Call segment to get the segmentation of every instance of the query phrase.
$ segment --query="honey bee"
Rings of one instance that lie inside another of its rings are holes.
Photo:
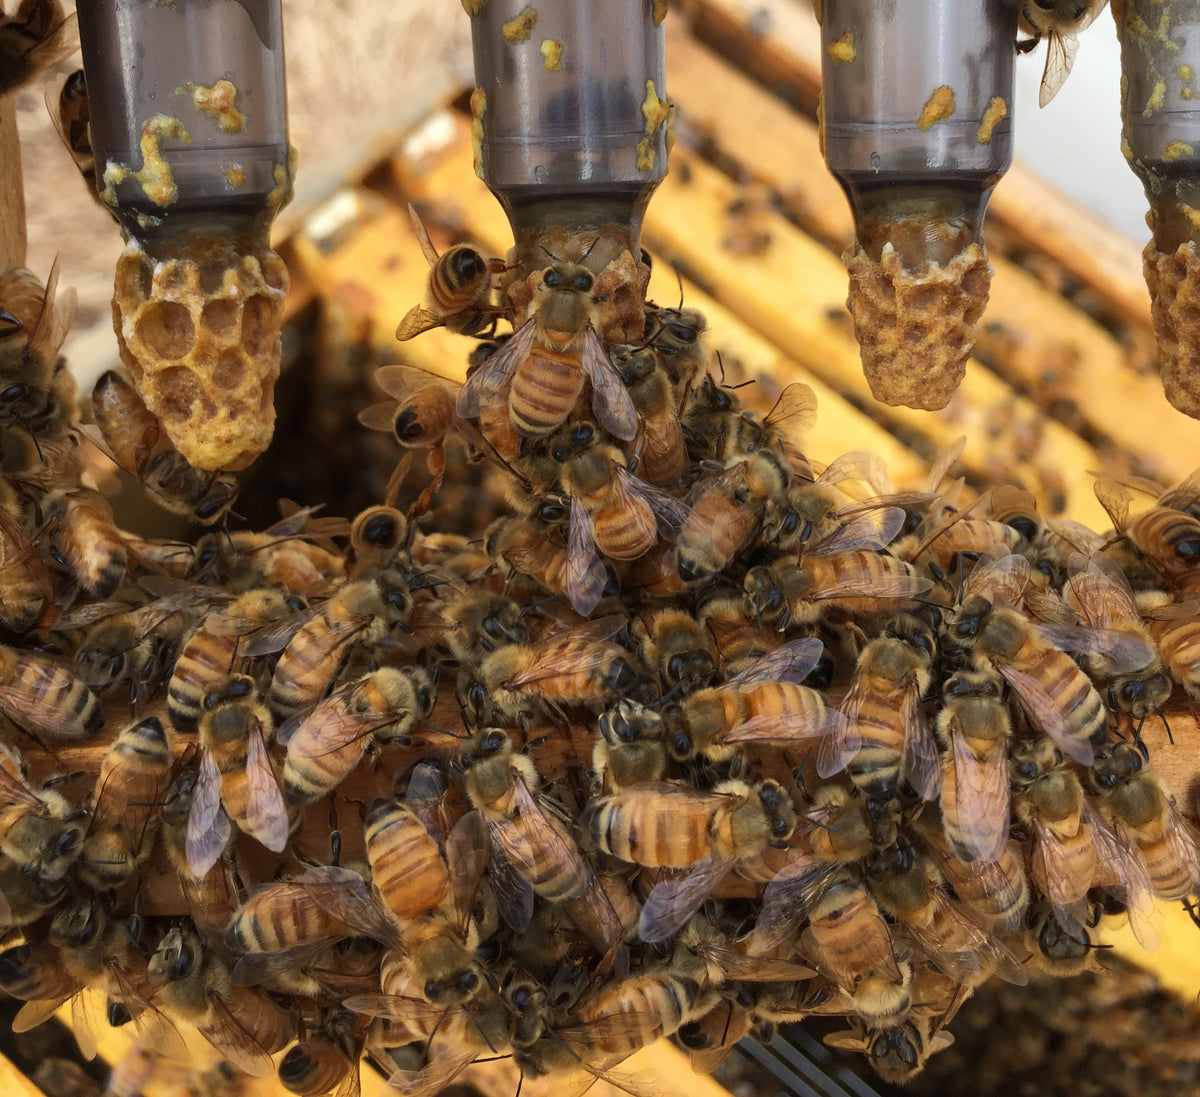
[[[672,756],[684,762],[700,754],[719,761],[732,756],[740,743],[777,740],[786,742],[809,738],[818,738],[834,731],[839,722],[818,691],[796,683],[803,681],[821,659],[823,644],[816,638],[804,638],[774,649],[722,684],[695,692],[678,705],[669,705],[663,712],[668,734],[667,744]]]
[[[507,734],[495,729],[481,731],[468,744],[463,757],[467,797],[483,819],[490,849],[489,873],[501,915],[512,929],[521,932],[529,925],[534,894],[564,908],[605,957],[620,943],[622,932],[619,920],[589,863],[582,857],[568,828],[538,801],[540,779],[529,756],[516,753]]]
[[[1032,829],[1034,841],[1031,869],[1034,880],[1051,905],[1060,925],[1083,924],[1086,914],[1085,896],[1099,876],[1099,853],[1092,826],[1083,819],[1085,799],[1082,786],[1074,771],[1067,767],[1058,748],[1047,738],[1015,743],[1008,763],[1014,791],[1014,817]]]
[[[337,1097],[358,1097],[360,1090],[359,1060],[364,1039],[364,1026],[355,1014],[339,1009],[323,1010],[315,1030],[289,1050],[279,1063],[278,1076],[285,1089],[302,1097],[318,1097],[332,1092]]]
[[[185,634],[191,629],[194,621],[193,608],[173,599],[159,599],[136,609],[103,617],[91,624],[75,651],[73,666],[77,677],[97,694],[114,693],[120,685],[127,688],[132,712],[138,714],[147,700],[152,697],[172,666]],[[58,626],[65,629],[85,620],[91,610],[103,612],[102,604],[93,604],[61,618]]]
[[[633,560],[651,550],[658,541],[660,524],[672,529],[681,527],[687,511],[679,501],[639,480],[627,469],[624,456],[618,448],[596,441],[590,424],[568,428],[569,442],[551,441],[550,452],[560,462],[559,475],[562,488],[571,500],[567,560],[568,592],[574,609],[586,617],[602,599],[607,574],[596,558],[597,551],[615,560]]]
[[[157,1006],[153,987],[145,976],[144,968],[134,960],[137,956],[128,926],[111,919],[97,897],[80,894],[60,907],[52,920],[48,940],[59,948],[61,965],[75,983],[76,991],[71,1000],[73,1027],[85,1057],[95,1057],[95,1036],[87,997],[77,992],[88,986],[106,991],[109,997],[108,1016],[132,1020],[139,1041],[157,1048],[165,1058],[180,1060],[187,1058],[186,1044],[176,1027]],[[41,1002],[43,1020],[61,1002]],[[33,1015],[27,1021],[38,1023]]]
[[[96,428],[83,428],[90,439],[118,465],[145,487],[154,501],[171,513],[207,524],[215,523],[230,510],[237,498],[238,486],[236,479],[228,474],[194,468],[178,451],[169,445],[157,419],[147,408],[130,380],[115,370],[109,370],[97,380],[92,393],[92,409]]]
[[[686,469],[688,455],[670,378],[659,363],[658,357],[651,348],[613,347],[610,351],[611,358],[629,392],[634,408],[640,419],[641,441],[639,455],[639,470],[643,478],[650,483],[669,487],[678,484]]]
[[[342,938],[359,935],[393,945],[399,940],[393,923],[379,907],[361,876],[348,868],[312,865],[296,876],[256,888],[249,893],[229,921],[224,938],[226,947],[244,956],[233,972],[234,981],[240,983],[263,967],[253,960],[285,959],[295,969],[306,951]]]
[[[1162,660],[1171,676],[1192,700],[1200,700],[1200,614],[1179,609],[1183,616],[1166,616],[1160,619],[1151,619],[1148,623],[1150,633],[1156,644]],[[1168,611],[1177,611],[1177,607],[1171,606]]]
[[[868,866],[868,885],[880,909],[898,924],[892,936],[910,938],[936,965],[939,971],[956,980],[975,984],[993,973],[1019,986],[1028,982],[1021,962],[951,897],[934,860],[918,851],[909,841],[903,839],[890,847],[876,852]]]
[[[860,450],[841,455],[813,480],[803,479],[791,485],[783,496],[769,501],[765,511],[760,543],[770,551],[784,554],[802,550],[811,551],[828,538],[842,531],[852,519],[861,534],[850,532],[844,536],[868,536],[886,546],[903,528],[907,515],[899,504],[928,499],[928,493],[879,497],[857,501],[839,489],[836,484],[853,479],[874,483],[884,478],[881,463],[875,455]]]
[[[955,851],[963,860],[993,862],[1000,857],[1007,841],[1009,816],[1009,788],[1006,758],[1012,730],[1008,712],[1001,700],[1001,678],[987,669],[957,671],[942,687],[943,701],[935,727],[944,748],[940,799],[945,836]]]
[[[805,953],[817,968],[839,987],[856,1011],[866,1017],[890,1017],[909,1006],[912,972],[908,963],[895,955],[891,933],[868,889],[857,873],[845,866],[796,861],[767,885],[762,909],[748,948],[752,955],[775,944],[807,915],[810,927],[803,934]]]
[[[56,81],[46,88],[45,101],[52,122],[93,197],[111,213],[109,209],[99,197],[95,157],[91,141],[90,124],[90,108],[87,92],[84,71],[79,68],[60,81]]]
[[[930,846],[947,880],[962,903],[978,917],[998,931],[1013,931],[1020,925],[1028,907],[1030,895],[1028,883],[1022,861],[1015,852],[1013,843],[1005,843],[995,861],[967,860],[960,857],[950,848],[931,841]]]
[[[824,778],[845,769],[854,785],[877,803],[894,799],[903,778],[923,800],[933,800],[937,791],[938,757],[935,739],[921,708],[921,701],[930,684],[933,653],[932,636],[912,618],[912,625],[901,623],[868,644],[860,654],[851,686],[840,707],[844,720],[834,735],[821,744],[817,770]]]
[[[486,260],[475,248],[463,244],[455,245],[439,257],[411,203],[408,210],[413,228],[430,269],[425,303],[409,310],[397,327],[396,338],[404,342],[432,328],[444,326],[450,331],[466,335],[476,335],[504,315],[504,310],[489,304],[492,274],[502,273],[507,268],[501,259]]]
[[[192,746],[185,753],[182,766],[168,785],[161,804],[163,845],[179,882],[184,901],[197,931],[211,944],[220,944],[227,924],[237,905],[236,892],[229,866],[224,859],[206,873],[199,875],[193,873],[188,863],[186,849],[187,831],[194,794],[199,777],[198,747]]]
[[[1094,677],[1110,678],[1109,695],[1118,711],[1129,712],[1135,720],[1142,721],[1166,701],[1171,691],[1171,685],[1152,637],[1145,625],[1129,584],[1111,561],[1102,556],[1094,556],[1084,564],[1081,557],[1072,557],[1071,563],[1076,568],[1063,587],[1063,599],[1078,614],[1084,627],[1078,644],[1065,643],[1069,650],[1077,650],[1084,656],[1083,665]],[[1071,639],[1061,628],[1045,631],[1053,639]]]
[[[734,779],[720,784],[709,793],[681,783],[649,782],[630,785],[613,796],[599,798],[586,808],[580,822],[595,847],[628,863],[654,867],[688,867],[705,858],[734,859],[749,857],[769,846],[778,847],[787,841],[796,825],[796,815],[784,788],[769,780],[753,785]]]
[[[718,574],[749,545],[758,534],[767,502],[784,494],[790,475],[773,452],[760,452],[730,463],[720,472],[697,482],[690,496],[691,510],[677,536],[677,567],[679,576],[687,583],[702,580]]]
[[[219,859],[229,841],[232,822],[276,853],[285,847],[289,829],[287,809],[267,751],[267,740],[275,727],[269,709],[260,701],[253,678],[233,675],[204,696],[204,712],[199,722],[200,767],[188,822],[186,849],[187,862],[194,876],[203,877]]]
[[[717,673],[717,654],[712,635],[694,615],[677,609],[665,608],[635,619],[631,631],[639,642],[644,663],[658,673],[665,695],[680,689],[687,694],[711,682]]]
[[[1200,853],[1194,833],[1179,813],[1165,783],[1148,765],[1135,745],[1117,741],[1099,752],[1091,770],[1085,774],[1089,787],[1096,795],[1096,805],[1104,819],[1112,825],[1118,838],[1135,847],[1146,870],[1154,894],[1165,900],[1181,899],[1200,888]],[[1130,903],[1132,927],[1137,931],[1138,925],[1133,918],[1135,907]]]
[[[26,781],[18,757],[6,748],[0,751],[0,852],[25,875],[52,884],[63,879],[79,858],[88,824],[88,812],[72,807],[64,797],[53,788],[32,789]]]
[[[489,653],[511,644],[525,644],[529,638],[529,628],[525,613],[519,604],[508,595],[481,586],[465,592],[447,605],[445,612],[446,620],[453,623],[445,634],[445,642],[454,657],[464,666],[478,666]]]
[[[398,569],[390,568],[371,577],[345,584],[297,629],[286,619],[250,644],[247,654],[253,657],[272,653],[284,643],[272,679],[269,696],[272,713],[281,720],[316,703],[340,673],[354,648],[370,648],[384,639],[394,626],[402,626],[413,605],[408,580]]]
[[[638,925],[639,938],[652,944],[672,937],[708,898],[714,889],[739,860],[757,857],[770,849],[783,849],[796,826],[796,816],[785,789],[769,779],[752,786],[742,781],[732,780],[717,785],[711,794],[697,793],[684,807],[693,835],[683,834],[664,855],[672,859],[682,856],[685,844],[695,841],[697,826],[690,820],[700,814],[697,799],[710,796],[708,847],[706,854],[692,861],[688,875],[655,883],[644,903]],[[626,860],[647,844],[617,833],[622,824],[636,832],[639,820],[649,814],[645,801],[658,789],[674,808],[678,787],[666,784],[631,786],[615,796],[616,815],[611,806],[600,802],[604,838],[618,847],[605,849]],[[662,840],[648,856],[664,857]],[[661,831],[662,821],[650,815],[649,822]]]
[[[583,266],[557,262],[535,275],[537,279],[530,315],[507,342],[468,378],[459,394],[456,411],[464,419],[478,418],[486,406],[506,400],[513,424],[522,434],[537,438],[550,434],[567,419],[581,394],[585,379],[592,384],[592,408],[597,421],[612,436],[626,442],[635,436],[638,419],[630,397],[596,333],[594,275]]]
[[[28,650],[20,650],[0,645],[0,712],[18,727],[34,735],[44,735],[53,740],[82,740],[90,738],[104,726],[104,719],[98,698],[80,679],[51,659]]]
[[[1130,519],[1131,494],[1124,486],[1109,478],[1099,478],[1094,485],[1095,493],[1111,519],[1119,537],[1105,546],[1104,555],[1115,555],[1127,573],[1131,570],[1124,566],[1122,550],[1125,545],[1130,545],[1172,586],[1193,577],[1200,566],[1200,520],[1185,512],[1159,505]]]
[[[240,1070],[254,1077],[267,1077],[274,1073],[273,1052],[280,1050],[294,1038],[295,1027],[290,1016],[263,993],[253,988],[233,985],[227,967],[216,952],[208,947],[193,929],[176,926],[168,931],[151,957],[148,966],[150,976],[157,983],[162,1001],[182,1018],[190,1021],[214,1048]]]
[[[29,538],[20,522],[4,509],[0,509],[0,627],[12,633],[25,633],[36,623],[51,593],[51,583],[36,541]]]
[[[1032,35],[1031,39],[1018,43],[1018,50],[1023,53],[1032,50],[1044,38],[1047,42],[1047,56],[1039,93],[1039,106],[1044,107],[1050,103],[1067,78],[1072,68],[1078,47],[1077,37],[1092,23],[1106,6],[1107,0],[1024,0],[1018,8],[1020,28]]]
[[[980,595],[970,595],[947,620],[946,635],[951,645],[967,649],[1000,672],[1017,694],[1036,728],[1048,735],[1063,752],[1082,765],[1091,765],[1095,750],[1107,737],[1107,714],[1102,700],[1083,671],[1063,652],[1042,636],[1020,610],[1007,606],[995,605]]]
[[[288,750],[282,773],[283,790],[290,804],[306,804],[334,790],[373,744],[406,741],[410,731],[431,713],[436,694],[430,675],[417,667],[395,668],[384,667],[340,689],[308,711],[297,714],[281,724],[277,738]]]
[[[647,310],[647,327],[651,331],[650,342],[665,369],[674,389],[677,407],[683,407],[696,377],[708,367],[710,355],[707,337],[707,322],[701,311],[682,308],[666,309],[651,308]]]
[[[157,808],[167,781],[170,764],[170,754],[166,735],[158,718],[150,717],[135,724],[120,733],[105,754],[92,798],[92,818],[80,857],[79,870],[82,879],[98,890],[120,886],[151,853],[160,817]]]
[[[840,533],[828,539],[816,550],[806,553],[798,565],[788,560],[750,568],[745,577],[742,590],[745,609],[761,627],[774,626],[779,632],[811,625],[832,609],[855,615],[895,611],[903,602],[920,596],[932,587],[931,581],[915,574],[909,565],[891,556],[881,554],[862,543],[857,535],[845,541]]]
[[[875,1071],[884,1081],[897,1085],[906,1083],[918,1074],[932,1055],[953,1045],[955,1037],[938,1024],[934,1026],[927,1010],[909,1009],[896,1018],[882,1024],[874,1024],[855,1018],[852,1029],[827,1035],[824,1039],[829,1046],[865,1053]]]
[[[128,553],[122,535],[114,524],[111,504],[98,493],[84,488],[71,492],[55,492],[43,497],[40,505],[44,517],[53,523],[52,541],[56,555],[64,560],[82,587],[98,599],[107,599],[114,595],[125,579]]]
[[[278,590],[255,589],[240,595],[230,596],[227,602],[212,610],[182,644],[167,685],[167,710],[173,729],[186,733],[196,732],[203,709],[203,699],[210,683],[238,670],[238,652],[241,641],[258,630],[288,618],[299,628],[304,622],[305,602],[301,599]],[[161,592],[172,588],[147,578],[144,582]]]
[[[68,57],[78,47],[75,14],[65,17],[59,0],[22,0],[13,16],[0,16],[0,94],[8,93],[29,82],[39,73]]]
[[[551,1072],[583,1070],[604,1078],[604,1070],[660,1038],[674,1033],[681,1025],[705,1013],[715,1001],[715,995],[703,993],[693,979],[667,972],[650,972],[626,977],[588,996],[570,1012],[568,1024],[556,1023],[551,1010],[539,1007],[541,995],[509,995],[525,1005],[525,1012],[538,1011],[533,1023],[522,1026],[520,1017],[513,1042],[514,1058],[522,1071],[536,1078]]]
[[[1050,902],[1036,901],[1029,908],[1022,935],[1026,947],[1030,953],[1030,962],[1051,976],[1068,978],[1086,971],[1105,971],[1095,959],[1094,952],[1099,947],[1094,927],[1099,918],[1088,917],[1085,924],[1071,918],[1062,921]]]
[[[604,712],[597,721],[600,734],[593,749],[592,768],[599,777],[606,792],[614,792],[636,783],[660,780],[665,771],[667,758],[662,717],[651,709],[631,700],[622,699],[615,708]]]
[[[463,691],[467,709],[478,724],[487,724],[492,713],[504,718],[494,722],[504,723],[509,719],[524,721],[545,710],[558,711],[563,706],[602,706],[615,696],[627,695],[639,682],[639,673],[629,653],[610,639],[625,626],[625,619],[613,615],[558,632],[533,645],[509,645],[496,649],[485,658]]]

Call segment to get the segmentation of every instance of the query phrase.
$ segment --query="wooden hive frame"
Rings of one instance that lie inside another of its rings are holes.
[[[818,393],[819,417],[805,448],[824,459],[858,445],[880,454],[897,484],[920,483],[933,456],[960,435],[968,435],[961,466],[975,489],[997,481],[1019,482],[1037,494],[1043,507],[1102,530],[1108,523],[1091,490],[1091,470],[1152,475],[1169,484],[1191,472],[1200,453],[1200,424],[1180,416],[1165,401],[1157,377],[1142,368],[1154,350],[1138,248],[1015,166],[993,197],[987,232],[995,279],[978,346],[962,391],[943,415],[877,405],[868,392],[844,305],[846,277],[838,256],[852,235],[848,207],[817,152],[815,109],[819,81],[819,42],[812,19],[776,5],[776,31],[753,31],[739,0],[694,0],[667,20],[668,87],[682,139],[672,155],[670,174],[650,204],[643,239],[655,260],[650,296],[666,304],[682,298],[705,314],[730,376],[756,380],[767,403],[790,381],[805,381]],[[374,343],[408,363],[447,374],[464,365],[463,341],[438,329],[398,349],[392,335],[400,314],[423,296],[427,267],[407,224],[406,202],[428,209],[436,245],[446,245],[435,225],[450,223],[497,255],[512,239],[503,212],[472,172],[468,116],[458,101],[432,112],[373,159],[336,194],[304,203],[283,220],[280,248],[292,272],[291,316],[315,299],[334,301],[370,322]],[[1120,931],[1112,937],[1189,998],[1200,984],[1200,964],[1187,946],[1195,929],[1179,913],[1159,954],[1149,958]],[[726,1091],[709,1079],[691,1077],[679,1052],[662,1044],[629,1061],[628,1072],[645,1071],[659,1093],[717,1097]],[[755,226],[766,242],[762,249],[741,253],[727,246],[738,202],[756,194],[770,199]],[[468,1076],[497,1097],[516,1088],[510,1063],[475,1067]],[[1190,787],[1194,768],[1186,754],[1160,745],[1176,790]],[[115,1030],[104,1035],[100,1052],[111,1063],[119,1060],[130,1040]],[[285,1092],[270,1078],[248,1083],[251,1095]],[[11,1076],[12,1093],[37,1092],[23,1077]],[[524,1093],[553,1093],[553,1083],[526,1083]],[[12,1065],[0,1058],[0,1084],[8,1080]],[[1055,290],[1071,282],[1073,301]],[[617,1093],[601,1081],[591,1093]]]

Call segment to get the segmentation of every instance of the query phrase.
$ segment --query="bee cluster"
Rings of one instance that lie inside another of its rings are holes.
[[[107,994],[108,1018],[166,1057],[185,1054],[175,1022],[190,1022],[240,1070],[278,1075],[297,1094],[357,1086],[356,1059],[369,1054],[405,1094],[433,1094],[476,1059],[510,1054],[526,1075],[609,1071],[639,1047],[670,1034],[708,1069],[743,1035],[767,1040],[779,1024],[822,1013],[848,1019],[831,1043],[865,1052],[881,1076],[902,1081],[951,1040],[946,1024],[989,975],[1023,984],[1030,965],[1064,976],[1092,968],[1100,916],[1124,912],[1144,943],[1156,939],[1153,898],[1184,902],[1200,888],[1200,852],[1137,732],[1181,696],[1199,699],[1195,589],[1200,577],[1200,486],[1190,479],[1133,517],[1133,486],[1098,484],[1118,531],[1107,537],[1040,515],[1030,494],[999,487],[968,504],[944,454],[922,490],[897,494],[870,453],[850,452],[822,468],[796,445],[816,406],[808,386],[791,384],[768,415],[753,414],[711,373],[702,315],[642,302],[647,264],[625,254],[591,270],[592,240],[528,273],[461,245],[440,256],[421,234],[431,268],[428,299],[400,322],[405,339],[439,324],[479,338],[464,386],[401,365],[378,371],[389,401],[362,411],[363,423],[391,431],[404,451],[384,501],[343,522],[298,509],[264,532],[210,530],[191,543],[146,541],[118,528],[102,495],[83,486],[82,433],[95,437],[163,505],[212,526],[237,498],[234,478],[198,471],[165,442],[126,378],[108,373],[92,393],[92,426],[76,423],[74,385],[58,354],[70,303],[23,270],[0,280],[3,443],[0,706],[8,731],[0,758],[1,988],[25,1000],[15,1028],[34,1026],[70,999],[81,1046],[95,1050],[83,987]],[[434,529],[453,435],[494,470],[507,510],[476,538]],[[397,506],[419,454],[431,478],[405,511]],[[513,322],[512,335],[483,337],[498,318]]]

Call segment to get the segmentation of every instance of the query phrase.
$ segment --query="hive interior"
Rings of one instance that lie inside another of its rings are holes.
[[[596,735],[590,719],[579,717],[573,724],[587,723],[587,728],[573,731],[568,744],[560,733],[551,735],[546,742],[538,744],[533,748],[532,753],[543,775],[558,774],[571,758],[577,768],[586,767],[590,761],[590,746]],[[392,772],[405,770],[415,759],[430,750],[443,751],[448,755],[457,749],[458,744],[448,739],[442,739],[427,729],[421,735],[427,745],[417,748],[393,748],[389,759],[386,754],[383,768],[368,774],[357,774],[358,779],[366,779],[371,792],[389,793]],[[371,436],[377,458],[371,461],[364,477],[353,485],[352,489],[363,493],[362,505],[380,500],[383,496],[383,482],[395,456],[395,451],[380,445],[386,438],[377,435]],[[270,475],[263,478],[264,484],[269,483],[272,477],[290,478],[291,482],[301,481],[300,490],[280,491],[264,486],[264,491],[271,500],[278,495],[286,495],[304,502],[315,502],[334,497],[336,489],[332,488],[318,492],[312,486],[312,480],[305,484],[303,476],[296,476],[296,467],[285,461],[277,461],[272,455],[266,463],[273,466]],[[468,514],[466,523],[468,535],[483,528],[489,519],[496,514],[501,506],[493,495],[490,504],[484,496],[476,497],[476,480],[468,478],[464,487],[449,483],[443,490],[448,498],[455,498],[454,492],[460,492],[459,499],[465,495],[482,504],[481,513],[469,511],[461,504],[448,508],[456,515]],[[322,368],[311,376],[311,383],[323,387],[323,392],[336,392],[340,401],[351,404],[350,411],[354,410],[353,401],[346,394],[350,392],[361,392],[365,370],[361,368],[355,373],[348,370],[339,377],[336,373],[330,378],[329,358],[318,351],[315,356],[321,356]],[[355,350],[338,315],[341,310],[335,305],[330,305],[320,335],[330,342],[322,350],[334,349],[337,353],[333,360],[336,366],[348,363],[362,350]],[[394,323],[401,309],[416,301],[420,295],[419,284],[423,275],[419,256],[414,259],[408,271],[411,288],[403,295],[393,296],[385,291],[378,291],[379,300],[368,307],[371,312],[376,308]],[[327,860],[329,856],[325,806],[310,811],[311,818],[300,840],[300,846],[313,857]],[[346,408],[338,409],[335,401],[320,401],[321,406],[313,417],[313,432],[315,437],[342,438],[347,417]],[[352,296],[352,290],[363,291],[362,282],[344,278],[337,282],[337,264],[339,260],[352,269],[355,260],[348,246],[341,255],[324,267],[315,266],[310,269],[334,279],[334,284],[340,286],[345,294]],[[443,727],[457,728],[455,707],[447,700],[445,694],[450,675],[448,670],[441,679],[441,704],[434,722]],[[693,183],[698,177],[702,186],[707,185],[714,194],[721,194],[721,176],[706,174],[707,166],[703,161],[697,161],[694,170]],[[785,774],[793,768],[789,760],[771,759],[765,755],[759,761],[760,772]],[[344,858],[348,861],[357,854],[354,822],[349,825],[343,820],[341,824],[345,842]],[[110,717],[104,733],[123,725],[126,702],[123,696],[119,701],[110,701],[106,707],[110,710],[116,709],[122,715]],[[399,207],[372,209],[369,195],[366,204],[369,214],[377,218],[376,225],[388,223],[386,218],[400,215]],[[574,780],[568,778],[556,792],[561,797],[565,788],[579,787],[578,795],[586,796],[591,794],[585,778],[577,772]],[[469,207],[468,218],[472,226],[471,237],[489,242],[482,231],[483,225],[495,223],[476,217],[473,207]],[[442,586],[418,592],[417,602],[438,604],[446,592]],[[81,755],[88,760],[74,766],[70,750],[60,752],[67,769],[80,768],[90,765],[94,771],[96,752]],[[798,439],[807,451],[814,457],[832,456],[840,450],[827,446],[818,450],[802,439]],[[452,514],[437,515],[435,503],[435,516],[421,523],[422,530],[439,528],[442,521],[450,522]],[[155,907],[154,880],[146,889],[145,903],[150,914],[157,910],[166,912],[167,906]],[[356,805],[344,798],[339,808],[339,818],[347,817],[351,820],[356,819]],[[753,288],[744,291],[737,279],[733,279],[733,291],[715,283],[713,289],[722,294],[753,293]],[[662,233],[657,239],[665,242],[673,239],[671,226],[664,224],[648,233],[651,239],[655,239],[655,231]],[[845,685],[852,670],[853,655],[846,655],[840,669],[841,683]],[[717,346],[720,346],[724,337],[717,316],[717,310],[710,310],[710,320],[716,331]],[[781,222],[771,221],[777,237],[784,236],[786,243],[793,243],[787,236],[789,227]],[[254,870],[260,879],[268,879],[272,873],[269,864],[261,864]],[[656,297],[660,302],[675,301],[669,290],[659,290]],[[475,473],[466,469],[457,461],[451,461],[451,469],[473,477]],[[470,177],[465,175],[456,176],[454,170],[448,170],[444,180],[450,184],[456,177],[461,181]],[[698,298],[689,287],[685,293],[685,305],[694,303]],[[403,177],[406,167],[403,161],[399,161],[390,169]],[[743,376],[736,372],[733,362],[729,361],[729,380]],[[461,357],[463,344],[459,341],[454,341],[456,359]],[[252,863],[256,854],[243,848],[243,852],[248,863]],[[163,889],[164,882],[170,886],[170,876],[165,880],[157,879],[158,888],[169,892],[170,888]],[[1039,473],[1039,486],[1046,488],[1049,477]],[[344,512],[348,517],[353,510],[360,509],[357,500],[354,507],[346,506]],[[1022,471],[1027,475],[1030,466],[1037,467],[1037,460],[1026,463]],[[365,792],[355,789],[355,797],[370,801]],[[703,783],[712,783],[712,775],[695,778]],[[435,638],[431,643],[431,649],[436,650],[442,642]],[[835,430],[842,422],[839,415],[834,415]],[[352,451],[362,443],[360,439],[347,447]],[[421,340],[433,345],[437,342],[433,336]],[[264,517],[257,522],[260,528],[270,520]],[[998,342],[1002,340],[1004,332],[993,333]],[[690,605],[694,596],[688,593],[685,604]],[[764,408],[771,405],[769,396],[763,403]],[[670,209],[670,202],[660,206],[665,211]],[[405,653],[405,660],[413,655],[411,650]],[[564,1021],[559,1021],[564,1028],[572,1027]],[[889,441],[886,445],[894,449],[896,443]],[[156,933],[162,927],[156,923],[153,928]],[[652,953],[649,967],[654,967],[654,957]],[[655,203],[662,203],[666,196],[662,195]],[[530,738],[539,739],[538,733],[532,733]],[[445,656],[439,656],[433,661],[442,661]],[[414,197],[420,197],[420,193],[409,192]],[[352,328],[356,325],[352,319],[348,324]],[[531,592],[528,596],[531,600],[537,600]],[[686,775],[682,772],[676,772],[678,778]],[[461,163],[456,161],[455,170],[461,167]],[[1086,415],[1090,410],[1086,408],[1080,414]],[[401,644],[411,645],[401,637]],[[383,656],[383,662],[394,656]],[[798,796],[798,804],[803,807],[803,802]],[[354,463],[348,458],[347,467]],[[369,350],[366,354],[368,361],[371,356]],[[815,353],[805,348],[804,353]],[[977,463],[968,467],[979,468]],[[296,378],[304,375],[297,372]],[[314,353],[306,349],[305,354]],[[818,429],[822,422],[818,418]]]

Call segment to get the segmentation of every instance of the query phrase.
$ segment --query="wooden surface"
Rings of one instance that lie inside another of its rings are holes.
[[[19,136],[17,129],[15,97],[10,94],[0,97],[0,270],[10,266],[24,266],[26,258],[26,222]]]

